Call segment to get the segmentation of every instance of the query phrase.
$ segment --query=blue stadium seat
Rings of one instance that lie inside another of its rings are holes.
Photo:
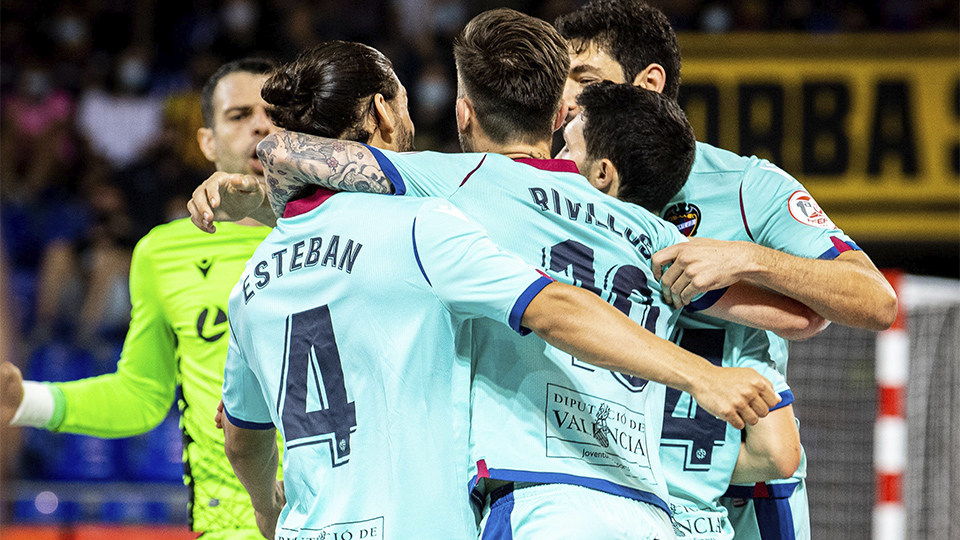
[[[32,494],[33,498],[26,497],[15,500],[13,505],[14,523],[74,523],[80,520],[82,511],[80,504],[75,501],[60,500],[56,494],[55,490]]]
[[[179,416],[175,404],[162,423],[149,433],[128,439],[126,448],[125,465],[125,476],[128,480],[138,481],[181,483],[183,474],[182,459],[183,448],[181,432],[179,428]]]
[[[117,479],[120,475],[119,458],[126,442],[119,440],[106,440],[82,435],[51,433],[44,430],[30,429],[25,434],[25,449],[32,463],[25,467],[30,476],[49,480],[104,481]],[[27,379],[46,381],[62,381],[75,380],[96,374],[96,364],[91,354],[62,343],[53,343],[41,347],[30,356]]]

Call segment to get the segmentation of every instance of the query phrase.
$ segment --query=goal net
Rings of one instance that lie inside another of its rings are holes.
[[[878,408],[876,375],[877,333],[834,325],[812,340],[791,344],[788,378],[796,397],[795,412],[801,423],[801,437],[808,457],[808,491],[813,539],[864,540],[895,537],[872,530],[876,488],[874,435]],[[905,311],[909,340],[909,362],[906,392],[907,441],[902,497],[906,518],[906,532],[899,537],[914,540],[960,540],[960,390],[960,281],[904,276],[897,294]]]

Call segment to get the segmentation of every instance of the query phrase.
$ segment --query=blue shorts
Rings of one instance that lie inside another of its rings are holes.
[[[480,540],[584,540],[666,540],[675,538],[668,513],[653,505],[579,486],[563,484],[541,484],[508,491],[490,504],[491,498],[488,494],[481,522]]]
[[[720,502],[727,508],[729,519],[735,531],[735,540],[810,540],[811,536],[808,503],[805,482],[801,480],[784,483],[766,484],[766,497],[757,497],[757,490],[750,487],[731,486],[726,495]]]

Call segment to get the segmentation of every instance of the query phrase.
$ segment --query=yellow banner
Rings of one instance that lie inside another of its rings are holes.
[[[839,226],[856,239],[867,241],[894,240],[960,241],[960,33],[823,36],[797,35],[685,35],[680,38],[683,59],[681,100],[699,139],[742,154],[769,158],[800,180]]]

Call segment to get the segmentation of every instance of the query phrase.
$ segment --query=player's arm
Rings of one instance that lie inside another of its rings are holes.
[[[274,538],[275,531],[280,512],[285,504],[285,498],[282,485],[277,479],[279,456],[275,429],[246,429],[233,425],[228,414],[224,416],[223,423],[225,442],[225,452],[238,479],[250,495],[255,512],[258,527],[262,535],[267,538]]]
[[[205,232],[212,233],[216,231],[215,222],[223,221],[234,222],[249,217],[269,227],[275,227],[277,219],[266,196],[267,190],[264,178],[252,175],[233,174],[217,171],[195,189],[187,205],[193,224]]]
[[[754,423],[780,400],[769,381],[752,369],[721,368],[648,331],[596,295],[583,289],[555,282],[539,270],[499,248],[479,225],[465,216],[451,202],[433,199],[422,205],[413,224],[412,242],[417,264],[425,282],[448,310],[465,318],[486,317],[506,323],[516,331],[531,330],[552,345],[596,366],[659,382],[691,393],[702,407],[738,428]]]
[[[740,242],[694,239],[689,241],[678,233],[674,227],[664,223],[661,232],[654,237],[659,238],[658,250],[650,260],[655,279],[659,279],[664,300],[678,308],[702,312],[707,315],[755,328],[772,331],[786,339],[795,340],[808,339],[823,330],[828,324],[824,318],[808,307],[783,295],[755,285],[735,280],[722,280],[708,270],[717,267],[722,254],[735,250]],[[689,261],[680,257],[670,258],[677,253],[687,254],[693,252],[701,254],[696,260]],[[690,246],[694,248],[689,251],[680,251]]]
[[[710,306],[700,311],[704,314],[754,328],[771,331],[788,340],[799,340],[808,339],[818,334],[828,326],[829,322],[810,308],[790,298],[766,289],[744,283],[734,283]]]
[[[552,345],[584,361],[603,368],[652,380],[690,393],[705,410],[741,429],[746,425],[756,424],[780,399],[768,380],[750,368],[725,368],[719,367],[651,333],[593,294],[580,288],[554,282],[545,288],[527,305],[521,323]]]
[[[670,282],[682,273],[681,281],[696,282],[692,290],[684,293],[685,298],[692,296],[698,287],[711,287],[740,280],[759,285],[796,299],[826,318],[844,325],[876,330],[888,329],[896,317],[897,303],[894,291],[866,255],[833,224],[799,182],[777,167],[762,160],[745,169],[741,179],[739,204],[745,232],[752,242],[739,242],[721,251],[722,244],[704,239],[686,246],[672,246],[666,254],[656,254],[658,262],[679,261],[679,267],[666,279]]]
[[[13,419],[13,425],[25,425],[57,431],[111,438],[132,436],[147,432],[157,426],[166,416],[174,399],[176,380],[175,339],[160,303],[149,252],[149,239],[138,244],[131,263],[130,290],[133,307],[131,322],[115,373],[81,380],[62,383],[39,383],[28,381],[22,383],[23,396]]]
[[[893,324],[897,311],[897,298],[891,286],[863,251],[848,250],[831,260],[803,258],[753,244],[752,264],[742,278],[746,281],[765,287],[796,299],[828,319],[843,325],[880,331],[888,328]]]
[[[394,192],[394,186],[382,169],[377,159],[367,146],[357,142],[332,139],[289,131],[280,131],[263,139],[257,146],[257,153],[264,168],[265,185],[255,176],[221,173],[215,173],[196,189],[188,206],[193,223],[206,232],[214,232],[213,221],[236,221],[245,217],[252,217],[268,226],[275,226],[277,216],[282,216],[287,202],[308,186],[315,185],[338,191],[351,191],[388,194]]]
[[[896,315],[897,301],[892,288],[876,268],[864,252],[853,250],[845,251],[832,260],[802,258],[749,242],[731,242],[702,238],[671,246],[656,253],[653,259],[656,270],[660,265],[671,264],[661,278],[666,292],[672,296],[675,304],[688,304],[695,295],[743,281],[770,289],[795,299],[825,318],[845,325],[876,330],[888,329]]]
[[[753,483],[791,477],[799,466],[801,459],[801,449],[799,433],[791,404],[772,411],[755,425],[746,427],[745,433],[731,483]]]
[[[257,146],[257,154],[264,167],[266,180],[269,185],[269,197],[275,214],[282,215],[286,203],[303,188],[312,185],[317,185],[336,191],[347,191],[377,193],[393,193],[394,185],[382,169],[376,157],[368,146],[358,142],[332,139],[288,131],[280,131],[263,139]]]
[[[250,495],[259,529],[266,538],[273,538],[279,514],[285,502],[282,484],[277,480],[279,457],[276,441],[276,430],[258,378],[251,368],[243,352],[237,333],[243,333],[242,308],[236,297],[232,295],[228,311],[230,334],[227,357],[225,362],[222,407],[222,415],[218,412],[225,434],[225,453],[241,483]]]

